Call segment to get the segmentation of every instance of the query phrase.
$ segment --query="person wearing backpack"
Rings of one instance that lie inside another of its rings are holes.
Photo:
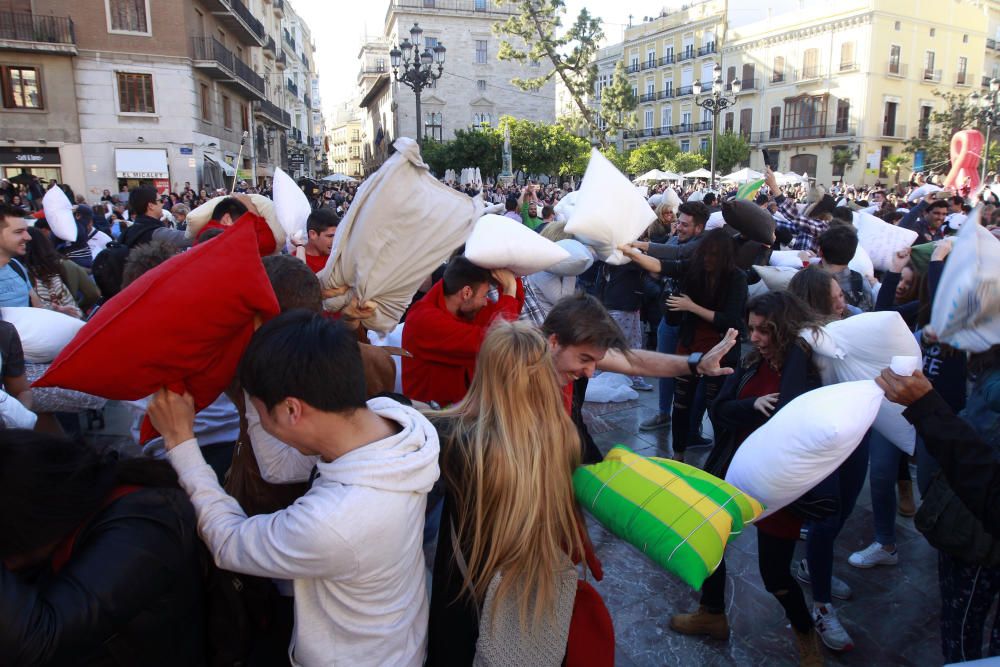
[[[832,275],[842,289],[845,301],[859,312],[867,312],[873,310],[874,300],[871,284],[858,272],[850,269],[848,265],[857,251],[859,241],[857,234],[853,227],[845,224],[835,223],[819,236],[818,243],[820,260],[820,267]]]
[[[560,385],[546,339],[529,323],[498,321],[489,330],[481,346],[471,388],[460,404],[432,416],[442,438],[441,461],[445,495],[432,579],[428,667],[480,664],[565,665],[613,663],[614,641],[610,618],[599,597],[578,576],[574,563],[585,556],[585,528],[575,502],[571,475],[581,459],[579,437],[560,397]],[[594,611],[604,624],[582,625],[583,609]],[[587,558],[598,580],[602,576],[596,559]]]
[[[27,253],[27,244],[30,240],[27,223],[22,211],[8,204],[0,203],[0,307],[23,307],[40,305],[32,286],[27,269],[21,262]]]
[[[0,432],[0,550],[0,662],[12,665],[102,665],[197,666],[206,664],[200,549],[192,508],[168,464],[142,459],[119,459],[117,454],[102,455],[85,445],[35,431],[8,429]]]

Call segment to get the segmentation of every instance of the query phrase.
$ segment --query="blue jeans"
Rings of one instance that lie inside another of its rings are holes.
[[[676,354],[679,335],[679,327],[668,325],[662,317],[657,330],[657,353]],[[660,378],[658,382],[659,386],[659,414],[671,415],[675,382],[674,378]]]
[[[813,601],[820,604],[829,604],[831,600],[831,586],[833,563],[833,546],[836,539],[854,508],[858,497],[863,487],[868,470],[869,456],[869,438],[875,432],[869,431],[855,450],[833,474],[837,481],[839,504],[838,512],[821,520],[809,522],[809,529],[806,548],[812,591]]]
[[[904,453],[896,446],[877,432],[872,432],[870,451],[871,460],[870,479],[871,499],[876,541],[884,545],[895,545],[895,531],[897,508],[896,488],[899,477],[899,466]]]

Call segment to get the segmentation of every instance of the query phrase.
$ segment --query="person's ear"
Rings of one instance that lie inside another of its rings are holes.
[[[467,300],[471,299],[474,295],[476,291],[470,286],[467,285],[462,287],[461,292],[460,291],[463,300]]]
[[[557,336],[553,333],[547,337],[547,341],[549,345],[550,351],[554,353],[559,348],[559,344]]]
[[[274,410],[278,412],[278,417],[280,422],[289,427],[294,427],[301,421],[306,407],[300,399],[292,397],[287,397],[276,406]]]

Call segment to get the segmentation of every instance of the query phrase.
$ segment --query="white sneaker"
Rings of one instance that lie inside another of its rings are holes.
[[[815,628],[819,636],[825,645],[832,650],[842,652],[851,650],[854,646],[853,641],[842,625],[832,605],[814,606],[812,611]]]
[[[849,600],[852,596],[852,590],[846,582],[834,575],[831,578],[831,593],[832,597],[843,600]],[[811,585],[811,577],[808,566],[807,559],[803,558],[799,562],[798,566],[794,568],[793,573],[799,581]]]
[[[874,567],[878,565],[898,565],[898,553],[895,551],[890,553],[884,549],[879,542],[874,542],[863,550],[854,553],[849,557],[848,562],[851,565],[858,568],[866,569]]]

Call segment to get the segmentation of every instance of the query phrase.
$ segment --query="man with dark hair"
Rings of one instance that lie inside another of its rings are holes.
[[[871,285],[862,274],[849,268],[848,265],[857,251],[859,240],[854,227],[843,224],[834,224],[818,238],[819,255],[821,259],[820,266],[834,277],[842,289],[844,297],[849,305],[863,312],[870,311],[874,305],[874,297]]]
[[[523,222],[521,216],[518,212],[519,198],[513,195],[508,195],[505,201],[505,211],[504,216],[513,219],[519,223]]]
[[[670,378],[695,373],[702,375],[722,375],[732,373],[732,369],[720,369],[720,362],[736,341],[737,331],[731,328],[720,343],[703,355],[699,353],[683,356],[628,348],[625,338],[618,325],[599,301],[592,296],[579,292],[562,299],[551,309],[542,326],[542,332],[547,337],[558,377],[564,388],[564,400],[581,438],[584,462],[589,463],[601,460],[601,456],[587,430],[582,418],[582,408],[588,380],[599,370],[634,376]]]
[[[148,414],[165,439],[169,459],[195,508],[201,535],[220,568],[257,576],[293,580],[295,630],[289,655],[293,664],[385,664],[420,667],[425,657],[428,610],[422,536],[426,497],[438,477],[439,440],[433,426],[418,412],[385,397],[365,401],[365,385],[358,343],[350,331],[318,314],[300,310],[287,312],[264,324],[252,337],[239,367],[239,380],[248,397],[248,419],[257,416],[265,432],[285,445],[276,454],[310,486],[300,500],[278,512],[247,517],[237,501],[225,493],[202,459],[192,428],[194,416],[193,398],[163,389],[155,395]]]
[[[144,185],[136,188],[131,191],[128,202],[130,211],[133,221],[121,235],[120,242],[130,248],[136,247],[154,240],[165,241],[181,249],[185,249],[191,246],[192,240],[186,237],[183,231],[171,229],[160,219],[163,211],[163,204],[156,189],[152,186]]]
[[[459,402],[464,397],[471,383],[477,355],[486,330],[496,316],[516,321],[524,304],[524,291],[520,280],[507,269],[489,271],[477,266],[460,254],[449,262],[442,277],[422,299],[410,308],[403,331],[402,347],[413,356],[402,358],[402,393],[415,400],[443,405]],[[500,287],[501,295],[496,302],[490,302],[487,296],[492,282]]]
[[[41,306],[31,284],[27,270],[19,260],[25,256],[30,238],[24,211],[10,204],[0,203],[0,306]]]
[[[331,208],[323,207],[313,211],[307,218],[307,240],[304,245],[305,261],[309,268],[315,273],[320,272],[326,265],[331,252],[336,232],[340,219],[336,212]]]
[[[224,227],[232,226],[239,218],[247,212],[248,208],[240,199],[234,196],[230,196],[225,198],[217,204],[213,210],[211,220]]]
[[[919,235],[912,245],[919,245],[942,239],[944,235],[944,224],[949,212],[949,191],[943,190],[931,193],[909,211],[899,223],[900,227],[916,231]]]
[[[320,285],[314,273],[300,261],[288,255],[275,255],[262,258],[265,270],[282,312],[295,309],[304,309],[314,312],[322,312],[322,297]]]

